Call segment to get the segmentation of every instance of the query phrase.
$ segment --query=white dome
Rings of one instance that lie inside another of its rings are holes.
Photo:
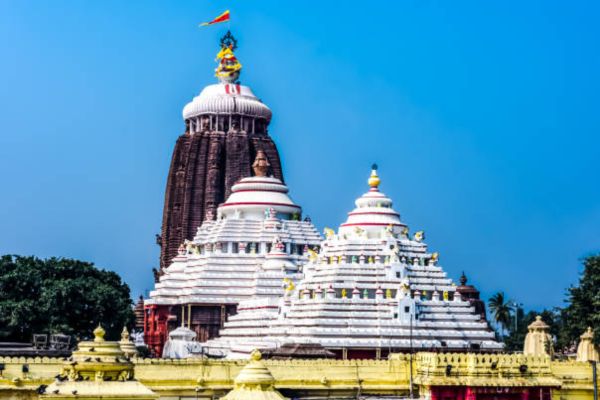
[[[221,83],[210,85],[204,88],[201,93],[185,106],[182,113],[185,120],[205,114],[235,114],[257,118],[262,118],[270,122],[272,115],[271,110],[255,96],[249,87],[238,84]]]
[[[354,232],[358,228],[362,229],[370,237],[379,237],[384,230],[391,226],[393,233],[398,234],[406,225],[400,221],[400,214],[392,208],[392,200],[378,190],[379,180],[375,170],[373,170],[369,183],[371,187],[370,190],[355,201],[356,208],[349,213],[346,222],[341,225],[339,230],[340,234],[346,234]]]
[[[279,179],[272,177],[265,177],[257,176],[253,177],[244,178],[232,186],[232,192],[228,199],[218,207],[218,215],[224,217],[236,217],[247,219],[257,219],[261,220],[265,219],[266,211],[272,209],[277,213],[277,217],[283,219],[288,219],[294,214],[301,212],[301,207],[295,204],[288,195],[288,188]]]
[[[276,270],[274,271],[283,270],[289,272],[298,272],[298,265],[293,261],[291,256],[285,252],[285,250],[281,244],[280,245],[279,249],[277,244],[273,244],[271,251],[265,256],[265,261],[262,267],[266,270]]]

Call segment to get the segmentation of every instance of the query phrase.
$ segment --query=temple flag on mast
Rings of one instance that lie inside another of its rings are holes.
[[[200,24],[200,26],[207,26],[223,22],[226,22],[230,20],[230,12],[231,11],[227,10],[211,21],[209,22],[205,22]]]

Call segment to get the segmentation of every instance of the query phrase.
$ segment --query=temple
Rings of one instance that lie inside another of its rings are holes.
[[[319,253],[313,252],[303,271],[304,277],[297,286],[287,286],[284,297],[267,299],[255,297],[239,304],[238,313],[225,323],[219,337],[206,343],[209,355],[245,358],[256,348],[267,351],[291,344],[317,344],[341,358],[382,358],[393,352],[412,350],[440,350],[497,352],[504,347],[497,341],[485,318],[468,299],[464,300],[454,284],[438,263],[438,253],[430,252],[424,242],[424,234],[421,230],[410,237],[408,229],[392,206],[392,200],[379,191],[380,180],[375,165],[368,180],[370,190],[355,201],[357,207],[349,213],[347,221],[340,226],[337,233],[326,228],[326,239],[322,242]]]
[[[205,87],[200,94],[183,108],[185,131],[177,140],[173,153],[166,186],[161,234],[156,239],[161,248],[160,269],[155,271],[155,280],[177,254],[178,248],[184,240],[191,240],[196,234],[197,228],[206,220],[213,220],[216,216],[217,207],[230,195],[232,186],[240,179],[250,175],[252,162],[261,149],[269,159],[272,174],[276,179],[283,180],[279,155],[275,144],[267,132],[272,115],[271,110],[256,97],[250,88],[239,83],[239,77],[242,67],[233,52],[238,45],[235,39],[229,32],[221,39],[221,49],[217,56],[219,63],[215,74],[220,82]]]
[[[300,270],[308,259],[308,252],[318,248],[322,238],[308,218],[302,219],[301,207],[295,204],[288,195],[288,189],[281,180],[269,174],[271,166],[264,151],[259,150],[253,165],[254,176],[245,177],[232,186],[231,195],[216,209],[216,220],[208,219],[199,227],[193,240],[180,243],[178,254],[160,277],[144,306],[146,311],[144,325],[145,341],[155,354],[161,355],[170,331],[182,326],[194,332],[201,342],[215,337],[229,316],[235,313],[239,302],[248,299],[255,301],[277,299],[283,296],[283,282],[293,285],[302,277]]]
[[[368,181],[369,191],[356,200],[356,207],[336,232],[327,228],[324,242],[309,219],[302,217],[301,208],[290,199],[283,177],[277,150],[267,131],[272,111],[238,81],[242,67],[234,52],[238,45],[229,31],[221,40],[216,73],[219,83],[208,86],[183,109],[186,131],[177,142],[168,178],[161,241],[161,269],[155,273],[155,287],[148,299],[140,300],[136,307],[137,325],[143,324],[145,342],[156,356],[185,357],[185,337],[204,343],[199,350],[215,357],[246,358],[256,347],[269,356],[286,354],[299,357],[379,358],[396,351],[435,349],[494,352],[502,349],[488,325],[479,292],[462,277],[458,288],[438,264],[438,253],[428,251],[422,230],[409,237],[409,230],[392,206],[392,200],[379,191],[380,180],[375,165]],[[174,354],[163,353],[171,332],[173,342],[167,346]]]

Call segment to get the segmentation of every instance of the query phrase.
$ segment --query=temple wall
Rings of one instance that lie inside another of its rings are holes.
[[[419,353],[414,356],[413,371],[415,390],[422,398],[431,398],[432,389],[463,391],[465,387],[481,388],[552,387],[552,400],[593,400],[591,364],[571,361],[551,361],[542,357],[528,357],[521,355],[492,355],[456,353],[441,354]],[[269,360],[263,361],[275,378],[275,387],[287,397],[326,396],[388,395],[407,396],[409,389],[409,363],[407,354],[393,354],[389,360]],[[135,359],[135,378],[164,398],[197,398],[222,397],[233,387],[233,380],[245,364],[245,360],[198,360]],[[49,384],[60,371],[65,360],[54,358],[0,357],[0,362],[4,367],[0,381],[0,398],[23,399],[37,398],[36,389],[43,384]],[[526,374],[519,371],[520,365],[528,365]],[[27,366],[28,372],[23,372],[23,365]],[[447,365],[454,365],[448,373]]]

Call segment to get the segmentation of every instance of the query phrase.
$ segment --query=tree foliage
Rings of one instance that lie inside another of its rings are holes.
[[[503,292],[498,292],[491,297],[488,302],[488,305],[493,317],[495,323],[499,325],[503,332],[509,328],[512,316],[510,302],[506,298]]]
[[[584,268],[577,286],[571,286],[567,291],[566,307],[539,311],[530,311],[526,313],[521,309],[517,309],[517,327],[506,322],[511,320],[511,312],[509,303],[505,298],[503,293],[497,293],[489,299],[489,305],[492,316],[496,323],[504,329],[508,329],[511,333],[504,338],[507,351],[521,351],[528,329],[528,325],[532,323],[537,315],[541,316],[543,321],[550,326],[549,332],[555,340],[555,350],[559,353],[574,353],[580,336],[589,327],[595,328],[595,342],[600,345],[600,255],[594,255],[583,259]]]
[[[98,269],[91,263],[71,259],[51,258],[43,260],[35,257],[5,255],[0,257],[0,340],[29,341],[33,333],[62,333],[82,338],[89,337],[97,324],[101,322],[107,333],[107,338],[117,339],[123,325],[131,325],[134,319],[129,288],[115,272]]]
[[[583,260],[583,264],[584,268],[580,278],[578,286],[572,286],[568,289],[567,300],[568,305],[562,309],[561,315],[563,322],[563,326],[558,338],[560,345],[571,347],[579,340],[579,336],[589,327],[595,328],[595,342],[600,345],[600,254],[596,254],[588,257]]]

